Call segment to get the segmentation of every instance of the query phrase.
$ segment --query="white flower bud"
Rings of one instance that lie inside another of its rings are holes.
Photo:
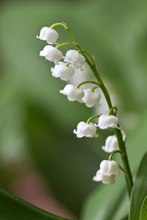
[[[56,43],[57,40],[59,36],[58,32],[55,31],[55,30],[48,27],[43,27],[40,31],[40,35],[36,37],[39,38],[41,40],[47,41],[47,43],[52,44]]]
[[[56,64],[54,68],[51,68],[52,76],[56,78],[60,78],[62,80],[67,81],[71,80],[72,77],[74,73],[73,67],[72,69],[69,65],[68,67],[67,64],[63,62],[58,62],[60,63]]]
[[[102,149],[106,152],[111,153],[117,150],[119,150],[118,142],[116,137],[117,136],[113,135],[108,137],[107,138],[105,142],[105,146],[102,146]]]
[[[42,51],[40,51],[40,56],[43,56],[48,60],[52,62],[58,63],[63,57],[63,55],[61,51],[54,47],[50,45],[48,45],[44,47]]]
[[[79,51],[75,50],[68,50],[65,56],[64,61],[68,63],[74,68],[76,69],[77,68],[81,68],[82,66],[85,62],[85,60],[84,56],[79,53]]]
[[[113,182],[115,182],[115,178],[116,176],[121,174],[122,173],[120,169],[118,163],[117,165],[116,161],[112,160],[111,161],[107,160],[103,160],[100,165],[100,169],[98,170],[96,174],[93,178],[93,180],[98,182],[101,181],[105,184],[115,183]]]
[[[92,91],[91,89],[85,89],[84,92],[84,96],[82,100],[84,104],[85,103],[86,106],[88,107],[92,107],[96,104],[99,104],[100,98],[101,96],[97,90]]]
[[[99,117],[98,126],[100,129],[114,128],[117,128],[118,124],[118,118],[116,116],[112,115],[102,115]]]
[[[98,135],[96,133],[96,128],[94,124],[92,123],[89,124],[82,121],[83,122],[79,122],[77,126],[77,131],[75,128],[73,132],[75,134],[77,134],[75,135],[79,138],[86,137],[97,137]]]
[[[63,90],[60,90],[60,93],[67,96],[67,97],[69,101],[75,101],[82,102],[82,99],[84,94],[83,90],[74,86],[74,85],[69,84],[65,86]]]

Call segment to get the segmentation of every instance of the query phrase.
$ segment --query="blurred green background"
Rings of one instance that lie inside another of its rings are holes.
[[[36,39],[41,27],[50,25],[56,22],[65,21],[69,26],[72,32],[82,47],[95,55],[97,60],[97,65],[102,77],[107,83],[119,108],[119,113],[123,127],[131,135],[137,129],[138,123],[141,127],[142,117],[146,117],[147,97],[147,17],[146,13],[147,3],[145,0],[90,0],[68,1],[64,0],[36,1],[9,1],[5,0],[0,2],[0,23],[1,33],[0,37],[1,55],[0,62],[1,66],[0,91],[0,187],[11,191],[16,182],[31,170],[41,177],[49,191],[51,191],[55,198],[74,216],[79,216],[86,200],[92,191],[97,188],[97,184],[92,182],[92,178],[96,171],[100,160],[106,156],[99,147],[103,144],[106,134],[102,133],[99,139],[77,139],[72,132],[79,121],[85,120],[93,114],[93,110],[85,108],[85,106],[78,103],[69,103],[64,96],[59,95],[59,90],[62,89],[65,83],[51,77],[50,71],[51,65],[49,62],[39,57],[39,52],[44,47],[45,43]],[[61,36],[60,40],[63,41],[66,36],[62,29],[58,29]],[[146,137],[141,139],[141,144],[146,144]],[[147,129],[146,123],[143,131]],[[21,190],[25,193],[25,187]],[[16,194],[19,194],[16,189]]]

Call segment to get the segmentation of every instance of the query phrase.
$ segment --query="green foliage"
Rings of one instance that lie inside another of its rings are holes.
[[[145,217],[147,214],[147,201],[146,203],[147,195],[147,177],[146,173],[147,157],[147,152],[143,157],[143,158],[140,164],[135,181],[134,186],[132,191],[132,195],[130,205],[130,220],[146,219]],[[141,211],[141,215],[140,213]]]
[[[57,198],[76,215],[78,216],[86,196],[98,185],[91,180],[98,166],[100,159],[104,157],[101,152],[96,149],[104,143],[104,138],[92,142],[86,139],[78,140],[72,135],[72,131],[80,120],[85,120],[92,114],[90,110],[79,104],[71,104],[65,98],[58,94],[59,89],[63,88],[63,84],[50,76],[50,63],[38,57],[39,51],[44,47],[44,42],[38,41],[35,37],[42,26],[51,24],[58,21],[64,21],[68,23],[74,35],[80,43],[82,47],[88,50],[96,56],[98,67],[103,78],[111,84],[110,90],[117,95],[119,111],[126,128],[132,124],[132,115],[137,115],[141,121],[138,127],[130,136],[127,143],[129,155],[133,171],[136,172],[140,160],[146,148],[147,139],[146,135],[147,125],[147,117],[140,118],[147,107],[147,97],[146,88],[147,76],[146,72],[147,66],[146,58],[147,52],[146,32],[147,21],[146,10],[147,2],[143,0],[139,1],[104,0],[98,1],[21,1],[5,2],[1,8],[1,42],[3,54],[1,62],[3,66],[0,87],[0,113],[1,117],[0,122],[0,163],[7,163],[13,159],[15,161],[23,155],[29,153],[29,156],[37,166],[47,183],[52,189]],[[111,186],[102,186],[96,189],[87,201],[83,216],[83,220],[105,217],[110,220],[109,214],[113,220],[124,217],[128,212],[128,201],[124,186],[123,177],[120,177],[115,185]],[[67,38],[59,28],[59,30],[62,36],[60,40]],[[129,114],[130,110],[133,114]]]
[[[140,216],[139,220],[146,220],[147,218],[147,197],[145,197],[145,198],[142,205],[140,212]]]
[[[52,214],[44,211],[28,203],[14,197],[1,190],[0,191],[0,219],[5,220],[19,220],[17,219],[26,220],[26,219],[29,220],[68,220],[66,219]]]

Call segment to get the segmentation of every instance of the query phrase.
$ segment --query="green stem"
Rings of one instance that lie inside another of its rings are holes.
[[[121,154],[121,158],[125,169],[127,171],[127,175],[125,175],[125,177],[128,193],[130,199],[130,197],[133,185],[133,183],[131,171],[127,154],[126,149],[125,142],[123,140],[122,134],[120,129],[116,129],[116,135],[119,145],[120,150],[123,151],[123,154]],[[108,92],[95,66],[94,64],[94,66],[87,60],[86,60],[89,65],[91,68],[96,78],[101,85],[101,88],[106,100],[110,111],[112,111],[112,114],[116,115],[115,114],[112,110],[113,110],[113,108],[111,100]]]
[[[103,82],[100,77],[98,72],[95,66],[94,64],[94,66],[90,63],[88,63],[92,70],[96,78],[100,84],[102,86],[100,86],[103,93],[106,99],[109,109],[112,109],[113,105],[112,107],[112,103],[108,92]]]
[[[58,26],[60,26],[64,28],[66,31],[68,28],[68,27],[66,23],[62,22],[63,23],[60,22],[56,23],[55,23],[49,27],[52,29],[53,29]]]
[[[85,53],[81,48],[69,30],[67,26],[66,25],[66,30],[68,33],[72,41],[80,52],[85,58],[86,61],[90,67],[93,73],[99,84],[107,102],[109,109],[113,115],[116,115],[116,110],[114,113],[114,107],[113,107],[111,99],[109,94],[98,72],[95,65],[95,62],[91,62],[88,58]],[[126,174],[125,177],[128,193],[129,197],[130,197],[133,185],[133,181],[131,171],[127,154],[126,149],[125,143],[123,140],[122,134],[120,129],[118,128],[116,128],[115,131],[119,146],[120,150],[120,151],[124,152],[121,155],[121,157],[123,164],[124,167],[127,172],[127,176]],[[92,116],[92,117],[88,119],[87,123],[88,123],[93,119],[99,116]]]
[[[96,86],[92,88],[91,91],[93,92],[98,88],[101,86]]]
[[[132,175],[130,167],[128,158],[126,150],[125,142],[124,142],[122,137],[121,130],[117,128],[116,127],[115,132],[118,142],[120,150],[124,151],[123,152],[123,154],[121,154],[121,158],[123,163],[124,168],[127,172],[127,175],[125,175],[126,183],[127,183],[127,187],[129,198],[131,195],[132,188],[133,186],[133,182]]]
[[[118,110],[116,106],[113,106],[109,111],[109,115],[113,115],[112,114],[116,116]]]
[[[113,156],[118,153],[121,154],[123,154],[123,151],[119,150],[118,150],[114,151],[114,152],[110,154],[109,159],[110,160],[112,160]]]
[[[94,84],[98,86],[99,86],[101,85],[97,82],[89,80],[82,82],[79,84],[78,84],[77,88],[81,88],[80,87],[85,84],[91,84],[89,83]]]
[[[120,129],[117,128],[116,131],[116,135],[119,145],[120,150],[123,151],[123,154],[121,154],[121,158],[125,169],[127,171],[127,175],[125,175],[125,177],[127,188],[128,193],[129,197],[130,198],[133,185],[133,181],[131,171],[127,154],[126,149],[125,142],[123,140],[122,134]],[[86,60],[93,72],[96,78],[100,84],[101,85],[101,89],[104,95],[108,105],[110,111],[112,111],[112,115],[113,113],[115,116],[116,111],[115,114],[112,110],[113,110],[113,106],[108,92],[97,70],[95,65],[93,66],[85,56],[85,58]]]
[[[82,49],[82,52],[88,57],[90,62],[94,65],[95,65],[95,60],[93,56],[86,51]]]
[[[120,129],[118,127],[115,131],[119,146],[120,150],[123,151],[123,154],[121,154],[121,157],[123,164],[124,167],[127,172],[127,176],[126,174],[125,177],[128,193],[129,197],[130,197],[133,185],[133,183],[131,171],[128,158],[126,150],[125,142],[123,140],[122,134]],[[99,83],[100,81],[101,85],[101,88],[106,99],[107,103],[109,107],[109,110],[112,111],[112,115],[113,113],[112,109],[113,109],[112,103],[108,92],[98,73],[98,70],[97,72],[95,65],[93,68],[91,65],[91,67],[93,70],[93,72]],[[115,113],[114,114],[115,116]]]
[[[96,115],[92,116],[88,119],[86,123],[88,123],[89,124],[93,119],[98,118],[101,116],[99,115]]]
[[[61,47],[69,45],[73,45],[73,43],[71,42],[63,42],[65,43],[58,44],[56,47],[57,49]]]

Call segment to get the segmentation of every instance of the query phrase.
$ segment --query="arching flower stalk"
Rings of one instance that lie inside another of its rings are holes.
[[[66,96],[69,101],[77,101],[86,105],[86,107],[90,108],[96,105],[98,106],[100,101],[101,96],[99,91],[101,90],[106,100],[108,107],[109,111],[108,115],[104,114],[92,116],[86,122],[82,121],[78,123],[77,128],[72,132],[79,138],[86,137],[90,138],[94,137],[98,137],[97,131],[97,127],[100,129],[111,129],[114,134],[106,138],[105,145],[101,147],[105,152],[110,153],[109,160],[103,160],[100,164],[100,169],[96,173],[93,179],[95,181],[100,181],[105,184],[114,183],[116,177],[123,174],[122,169],[125,173],[124,178],[125,176],[129,196],[130,196],[133,184],[132,176],[126,150],[126,146],[122,131],[120,127],[119,122],[117,115],[117,107],[113,105],[108,91],[105,85],[98,72],[96,65],[96,61],[95,57],[86,51],[82,49],[71,33],[67,24],[63,23],[56,23],[48,27],[43,27],[40,32],[40,35],[36,37],[49,43],[43,49],[40,53],[40,56],[44,57],[49,61],[55,63],[55,66],[51,68],[51,73],[53,77],[58,78],[64,81],[68,81],[64,89],[60,90],[60,93]],[[86,64],[89,66],[95,78],[95,81],[86,81],[82,82],[78,85],[72,85],[72,79],[77,71],[78,70],[83,71],[84,75],[84,65]],[[63,28],[67,33],[69,37],[69,42],[57,43],[57,39],[59,38],[59,34],[56,29],[59,26]],[[122,160],[123,167],[121,167],[116,161],[111,159],[115,153],[119,153]],[[69,49],[64,56],[61,51],[62,47],[71,45],[76,49]],[[91,121],[97,117],[99,123],[95,124]],[[86,84],[87,85],[86,89],[82,86]]]

